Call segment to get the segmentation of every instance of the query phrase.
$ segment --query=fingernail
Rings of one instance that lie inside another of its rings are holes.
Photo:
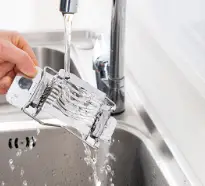
[[[35,67],[33,68],[29,68],[31,69],[27,70],[25,75],[29,76],[30,77],[35,77],[37,73],[37,71]]]
[[[38,65],[38,61],[35,57],[33,60],[35,65]]]

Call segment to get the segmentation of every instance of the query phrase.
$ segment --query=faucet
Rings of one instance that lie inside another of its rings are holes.
[[[125,27],[126,4],[126,0],[112,0],[111,26],[110,37],[110,46],[109,51],[108,58],[104,58],[103,56],[98,56],[93,62],[93,68],[95,71],[97,84],[97,88],[102,91],[106,93],[109,98],[116,104],[116,109],[112,114],[119,114],[125,111],[125,98],[124,83],[125,79],[124,74],[124,49]],[[76,13],[78,1],[76,0],[61,0],[60,6],[60,10],[63,14],[68,13]]]
[[[75,14],[77,11],[78,4],[78,0],[61,0],[60,3],[60,10],[62,13],[63,14]]]

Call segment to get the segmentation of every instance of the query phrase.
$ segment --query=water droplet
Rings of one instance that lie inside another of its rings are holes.
[[[106,168],[109,173],[111,170],[111,166],[110,165],[106,165]]]
[[[37,139],[37,138],[33,136],[33,142],[36,143]]]
[[[110,186],[114,186],[114,184],[112,182]]]
[[[1,186],[5,186],[5,182],[3,180],[1,183]]]
[[[109,181],[112,182],[112,178],[110,178]]]
[[[115,154],[109,153],[106,155],[107,160],[109,158],[114,161],[116,161],[116,157],[113,155]]]
[[[40,128],[38,128],[36,130],[38,136],[40,133]]]
[[[114,176],[114,171],[111,171],[111,175]]]
[[[15,168],[15,166],[13,164],[13,160],[11,158],[9,161],[9,165],[12,171],[13,172]]]
[[[9,162],[10,165],[13,164],[13,159],[10,159]]]
[[[23,181],[23,186],[27,186],[28,185],[26,180]]]
[[[98,180],[95,185],[97,186],[101,186],[101,182]]]
[[[92,160],[94,165],[95,164],[97,163],[97,158],[93,158]]]
[[[32,150],[33,148],[33,142],[31,142],[29,146],[29,150]]]
[[[22,178],[24,174],[24,172],[23,167],[22,169],[21,167],[21,171],[20,174]]]
[[[13,166],[12,164],[10,167],[12,171],[13,172],[15,168],[14,164]]]
[[[19,148],[17,152],[16,151],[16,156],[19,156],[17,157],[21,156],[22,152],[21,148],[20,150]]]
[[[47,186],[46,182],[44,186]]]
[[[53,177],[57,175],[56,174],[55,170],[52,170],[52,175]]]
[[[41,155],[37,154],[37,158],[41,157],[39,156]]]
[[[90,175],[88,180],[89,180],[90,183],[92,181],[92,177]]]
[[[104,165],[100,170],[100,173],[103,173],[105,169]]]

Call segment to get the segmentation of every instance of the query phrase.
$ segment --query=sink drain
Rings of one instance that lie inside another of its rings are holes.
[[[14,138],[10,138],[8,141],[8,147],[11,149],[15,148],[16,149],[22,149],[31,147],[35,147],[36,145],[36,141],[33,136],[31,137],[25,137],[24,139]]]

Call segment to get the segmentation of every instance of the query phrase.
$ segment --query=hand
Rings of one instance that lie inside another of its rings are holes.
[[[37,61],[34,53],[29,45],[22,36],[15,32],[0,31],[0,94],[5,94],[8,90],[13,80],[16,75],[16,73],[20,72],[29,77],[35,77],[36,73],[37,73],[35,67],[37,65]]]

